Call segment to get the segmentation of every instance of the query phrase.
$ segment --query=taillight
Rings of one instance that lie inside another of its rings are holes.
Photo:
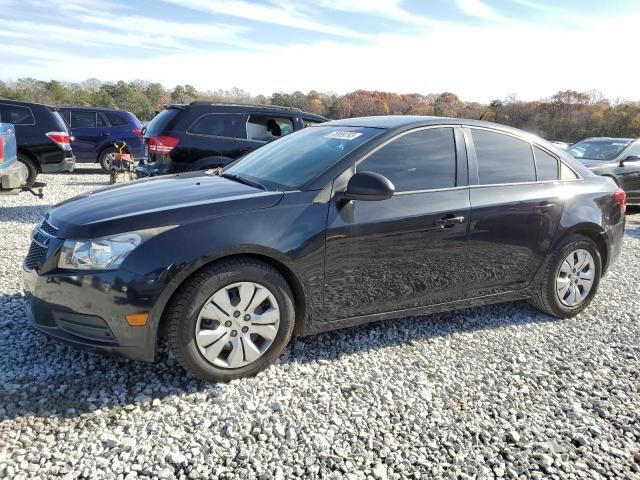
[[[179,139],[169,136],[159,136],[155,137],[150,137],[148,140],[149,154],[169,154],[173,148],[179,144]]]
[[[626,208],[626,204],[627,196],[625,191],[619,188],[614,192],[614,197],[616,201],[620,206],[623,211],[624,212]]]
[[[141,129],[134,129],[133,132],[136,136],[142,136],[142,132]]]
[[[45,135],[61,147],[63,148],[70,147],[70,135],[66,132],[49,132]]]
[[[4,163],[4,151],[5,139],[2,137],[0,137],[0,163]]]

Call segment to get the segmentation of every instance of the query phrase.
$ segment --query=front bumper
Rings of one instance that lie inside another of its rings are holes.
[[[25,184],[28,176],[28,170],[21,162],[16,162],[0,170],[0,189],[16,189]]]
[[[62,161],[57,163],[41,164],[41,169],[43,173],[71,172],[72,172],[75,166],[76,162],[75,155],[70,157],[65,157]]]
[[[130,273],[121,271],[95,272],[85,274],[67,273],[59,270],[52,274],[39,274],[36,270],[23,267],[23,291],[26,297],[28,314],[32,325],[39,331],[51,338],[84,350],[112,354],[118,354],[134,360],[154,361],[155,356],[158,319],[151,313],[146,326],[130,326],[126,321],[126,315],[149,312],[154,299],[154,295],[146,295],[140,288],[139,281]]]

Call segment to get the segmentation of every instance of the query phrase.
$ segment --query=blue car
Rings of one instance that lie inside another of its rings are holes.
[[[134,114],[123,110],[89,107],[60,107],[59,111],[70,128],[70,133],[73,138],[71,144],[77,162],[98,162],[105,172],[109,172],[113,156],[118,151],[114,146],[114,142],[126,142],[127,146],[126,151],[133,155],[135,159],[140,159],[144,154],[144,146],[141,132],[143,125]]]

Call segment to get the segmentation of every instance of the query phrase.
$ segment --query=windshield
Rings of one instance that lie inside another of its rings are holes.
[[[587,140],[579,142],[571,146],[567,151],[574,157],[583,160],[601,160],[605,161],[615,159],[633,140],[619,139],[621,140]]]
[[[310,127],[272,142],[252,152],[233,163],[225,169],[223,173],[251,179],[262,184],[271,184],[281,187],[298,188],[314,178],[356,148],[384,131],[376,128],[332,126]]]

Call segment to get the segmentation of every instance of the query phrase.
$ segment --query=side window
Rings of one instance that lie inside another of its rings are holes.
[[[561,161],[560,166],[561,164],[560,171],[560,179],[563,180],[574,180],[579,178],[573,170],[572,170],[563,163]]]
[[[531,182],[536,180],[533,154],[530,143],[505,134],[472,128],[472,136],[477,156],[479,184],[498,184],[524,182]]]
[[[110,124],[115,127],[116,126],[126,125],[128,122],[118,114],[106,112],[105,114]]]
[[[257,141],[263,141],[267,142],[286,135],[293,132],[293,124],[291,118],[281,117],[273,117],[261,115],[250,114],[247,123],[247,139]]]
[[[357,169],[361,171],[372,171],[385,176],[394,184],[397,192],[454,187],[456,179],[456,155],[454,133],[452,128],[434,128],[421,130],[401,136],[374,153],[358,165]]]
[[[101,113],[97,112],[96,115],[96,123],[97,127],[106,127],[107,125]]]
[[[241,136],[241,126],[243,119],[243,114],[213,114],[206,114],[197,119],[189,128],[187,133],[193,134],[217,136],[229,137],[233,137],[237,138]]]
[[[36,123],[30,108],[21,106],[6,104],[0,104],[0,121],[10,123],[14,125],[33,125]]]
[[[96,128],[96,113],[88,111],[71,111],[71,116],[70,128]]]
[[[544,181],[557,180],[559,175],[558,168],[558,159],[535,145],[534,150],[537,174],[538,181]]]

